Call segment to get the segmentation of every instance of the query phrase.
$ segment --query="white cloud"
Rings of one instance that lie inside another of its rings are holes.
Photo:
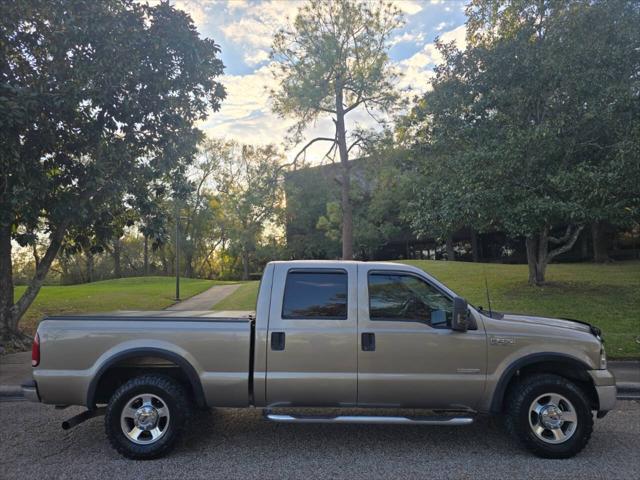
[[[407,15],[414,15],[420,12],[423,8],[419,1],[413,0],[395,0],[394,5],[398,7],[401,11]]]
[[[176,8],[189,14],[197,27],[201,28],[207,21],[207,16],[206,7],[213,2],[209,0],[172,0],[170,3]],[[138,0],[142,3],[148,3],[151,5],[155,5],[159,4],[161,0],[146,0],[148,1]]]
[[[424,41],[424,33],[422,32],[412,33],[408,32],[404,32],[402,35],[398,35],[392,38],[390,42],[391,46],[393,46],[402,43],[410,43],[408,42],[416,43],[420,43]]]
[[[448,43],[453,41],[456,47],[461,50],[465,49],[467,44],[466,39],[466,25],[462,25],[441,35],[440,38],[443,42]]]
[[[246,2],[230,2],[226,5],[231,11],[239,16],[238,20],[226,24],[222,29],[225,36],[229,41],[242,46],[245,62],[249,65],[256,65],[267,60],[273,36],[278,29],[286,24],[288,18],[293,19],[302,3],[295,1],[270,0],[254,4],[250,4]]]
[[[410,57],[398,63],[399,68],[403,75],[402,79],[399,83],[399,88],[404,89],[409,89],[414,93],[422,93],[430,88],[430,83],[434,75],[433,67],[443,61],[443,57],[437,49],[434,42],[425,45],[421,50]],[[458,49],[462,49],[466,48],[466,30],[464,24],[454,29],[444,33],[439,37],[444,43],[454,42]]]
[[[439,32],[443,30],[451,24],[447,22],[441,22],[436,26],[435,30]]]
[[[278,29],[286,25],[287,19],[293,20],[304,2],[300,0],[269,0],[256,3],[249,3],[245,0],[227,0],[226,6],[229,12],[239,16],[238,20],[226,23],[221,29],[228,41],[242,46],[244,61],[251,66],[260,64],[267,60],[273,36]],[[404,14],[410,16],[414,15],[423,10],[422,0],[397,0],[393,2]],[[202,3],[208,0],[177,0],[183,2]],[[418,34],[415,41],[422,41],[423,37]]]
[[[242,9],[247,7],[249,5],[247,0],[226,0],[226,5],[229,11],[233,12],[234,11],[238,9]]]
[[[249,17],[244,17],[237,21],[228,24],[221,28],[227,39],[240,45],[249,47],[253,49],[266,49],[270,48],[272,37],[276,27]]]
[[[177,0],[175,4],[176,7],[190,14],[196,26],[201,27],[206,23],[207,19],[207,14],[205,8],[207,4],[206,0]]]
[[[267,61],[269,59],[269,55],[268,51],[264,50],[257,50],[253,53],[247,53],[244,58],[246,63],[250,66],[255,66]]]
[[[272,113],[267,89],[272,88],[276,85],[267,66],[262,66],[250,74],[242,75],[225,75],[221,80],[227,91],[227,96],[219,112],[215,112],[200,126],[209,136],[233,139],[243,143],[258,144],[281,143],[288,129],[292,122],[283,120]]]

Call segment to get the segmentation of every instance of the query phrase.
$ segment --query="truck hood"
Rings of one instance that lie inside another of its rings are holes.
[[[544,317],[527,315],[523,314],[503,313],[495,314],[498,312],[493,312],[493,318],[499,319],[507,321],[520,323],[540,325],[590,333],[596,336],[600,335],[599,329],[587,323],[576,320]]]

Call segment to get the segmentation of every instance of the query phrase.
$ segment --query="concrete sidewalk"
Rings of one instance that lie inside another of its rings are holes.
[[[26,380],[31,379],[31,352],[23,352],[14,354],[0,356],[0,397],[12,397],[10,398],[22,397],[21,387],[19,386]],[[609,369],[613,372],[616,377],[618,388],[618,399],[640,399],[640,361],[609,361]]]
[[[214,305],[222,300],[239,288],[242,284],[230,284],[228,285],[220,285],[214,286],[203,292],[166,308],[166,310],[211,310]]]

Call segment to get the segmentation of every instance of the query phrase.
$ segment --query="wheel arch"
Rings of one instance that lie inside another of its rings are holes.
[[[196,404],[200,407],[206,406],[206,402],[202,385],[198,374],[196,370],[190,362],[179,354],[161,348],[147,347],[138,347],[119,352],[112,356],[101,365],[92,379],[87,390],[86,403],[87,408],[92,409],[96,408],[96,395],[101,381],[110,370],[122,362],[128,360],[149,357],[162,359],[175,365],[186,378],[193,394]]]
[[[588,364],[579,359],[567,354],[549,352],[530,354],[515,361],[504,370],[494,390],[490,406],[490,413],[500,413],[503,409],[507,393],[511,387],[520,378],[532,373],[552,373],[575,381],[588,388],[586,392],[591,399],[595,410],[598,406],[598,398],[591,378],[587,371],[592,369]]]

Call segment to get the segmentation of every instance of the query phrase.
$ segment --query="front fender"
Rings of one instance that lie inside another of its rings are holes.
[[[579,371],[588,371],[592,368],[585,360],[569,354],[553,352],[537,352],[514,358],[511,356],[504,360],[494,374],[488,377],[488,383],[487,393],[480,411],[487,411],[491,413],[499,413],[502,409],[504,398],[508,387],[511,381],[519,370],[525,367],[541,363],[555,362],[575,368]]]

